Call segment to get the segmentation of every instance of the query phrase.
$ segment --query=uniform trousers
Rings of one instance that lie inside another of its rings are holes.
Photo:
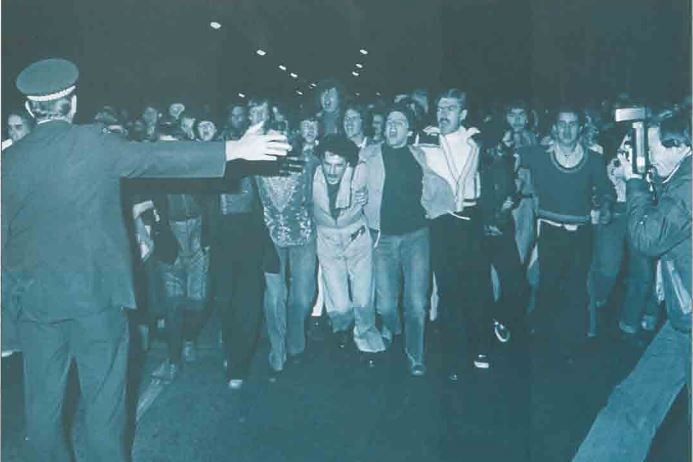
[[[57,462],[71,461],[63,421],[63,406],[69,369],[75,359],[84,409],[87,449],[87,460],[106,462],[118,462],[127,460],[124,437],[126,418],[125,406],[129,335],[126,315],[122,310],[110,307],[92,315],[56,322],[40,322],[20,318],[20,332],[23,346],[24,368],[25,405],[27,433],[34,460]]]

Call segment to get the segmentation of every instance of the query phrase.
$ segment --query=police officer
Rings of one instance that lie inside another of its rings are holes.
[[[2,259],[3,281],[3,304],[19,322],[24,362],[27,435],[36,461],[70,461],[62,424],[62,411],[66,382],[71,361],[76,361],[85,414],[87,461],[123,461],[129,459],[124,440],[128,330],[123,307],[135,307],[132,280],[132,267],[120,203],[120,178],[128,177],[222,177],[228,161],[238,159],[265,161],[284,156],[290,147],[282,135],[261,135],[252,130],[240,140],[214,143],[131,143],[115,135],[105,134],[96,126],[79,126],[71,124],[77,108],[76,87],[79,73],[74,63],[61,59],[46,59],[32,64],[22,71],[16,81],[17,88],[27,99],[26,106],[37,122],[36,130],[4,152],[2,167]]]

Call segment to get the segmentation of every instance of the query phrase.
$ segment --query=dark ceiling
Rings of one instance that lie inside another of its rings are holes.
[[[486,101],[518,96],[546,99],[599,97],[625,90],[648,96],[672,98],[687,92],[690,79],[690,2],[686,0],[191,0],[3,0],[2,8],[3,110],[21,101],[12,82],[23,66],[41,57],[62,56],[75,60],[81,70],[80,91],[82,113],[91,113],[101,104],[115,104],[137,109],[148,100],[158,103],[178,99],[194,105],[209,103],[219,108],[239,93],[297,97],[296,90],[311,95],[310,83],[331,75],[343,80],[352,91],[367,97],[423,86],[433,90],[452,85],[468,89],[473,98]],[[351,74],[357,61],[365,66],[357,78]],[[210,20],[222,23],[221,30],[210,29]],[[268,52],[263,58],[254,53],[258,47]],[[366,57],[359,53],[360,47],[370,51]],[[286,65],[288,73],[277,69],[278,64]],[[292,80],[289,71],[300,75]]]

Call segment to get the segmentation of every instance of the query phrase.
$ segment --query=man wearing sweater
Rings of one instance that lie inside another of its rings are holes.
[[[586,282],[591,262],[592,242],[591,211],[594,200],[600,207],[600,222],[604,224],[610,222],[611,206],[615,198],[614,189],[607,177],[603,158],[597,153],[586,148],[578,142],[582,124],[580,111],[571,107],[561,107],[556,114],[553,128],[554,142],[550,147],[534,146],[518,150],[521,167],[529,169],[532,176],[538,203],[538,256],[541,269],[536,309],[530,314],[530,326],[534,333],[539,333],[546,340],[554,336],[561,339],[563,345],[568,346],[574,341],[586,334],[587,322]],[[570,299],[578,302],[576,307],[569,306]],[[567,322],[556,325],[556,320]]]

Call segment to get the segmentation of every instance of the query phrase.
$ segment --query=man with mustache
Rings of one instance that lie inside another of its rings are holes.
[[[373,254],[371,235],[367,226],[363,209],[367,199],[365,180],[365,163],[359,160],[359,149],[348,138],[336,135],[327,135],[317,147],[317,154],[322,166],[316,170],[313,181],[313,192],[314,214],[317,227],[317,252],[325,288],[327,312],[340,347],[344,349],[352,335],[357,348],[366,355],[369,368],[374,365],[374,354],[384,350],[383,341],[375,325],[375,311],[372,298]]]
[[[439,147],[424,147],[427,165],[446,181],[452,194],[450,198],[451,207],[443,214],[431,221],[431,244],[432,262],[438,288],[440,317],[444,343],[445,363],[449,380],[456,383],[471,366],[481,369],[490,368],[489,357],[491,320],[489,311],[491,298],[490,264],[482,251],[483,229],[480,207],[476,204],[480,196],[479,163],[479,147],[473,137],[480,132],[474,127],[467,128],[462,124],[468,115],[466,94],[458,89],[450,89],[443,92],[438,99],[436,108],[438,127],[429,127],[425,132],[438,135]]]

